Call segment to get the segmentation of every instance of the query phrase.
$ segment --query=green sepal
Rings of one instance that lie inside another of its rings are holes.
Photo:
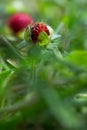
[[[27,42],[31,41],[31,37],[30,26],[28,26],[25,31],[24,36],[24,38]]]
[[[39,42],[39,45],[43,46],[49,44],[50,43],[50,39],[46,32],[44,31],[42,31],[39,36],[38,38]]]

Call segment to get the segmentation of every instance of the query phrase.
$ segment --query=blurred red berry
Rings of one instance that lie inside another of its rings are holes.
[[[8,23],[9,28],[11,29],[14,34],[15,34],[21,31],[26,28],[29,24],[33,23],[33,21],[32,17],[27,14],[23,13],[17,13],[15,14],[9,18]]]
[[[50,35],[49,29],[48,28],[46,24],[45,23],[37,22],[39,23],[35,23],[31,25],[31,31],[30,29],[31,34],[31,38],[34,43],[36,43],[38,41],[38,37],[42,31],[46,32],[48,36],[49,35]]]

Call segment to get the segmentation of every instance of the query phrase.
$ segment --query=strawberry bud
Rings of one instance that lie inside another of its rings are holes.
[[[29,24],[33,23],[33,19],[31,18],[32,17],[24,13],[17,13],[13,15],[13,17],[12,15],[8,21],[8,25],[12,32],[15,34],[19,33],[19,32],[24,30]]]
[[[40,22],[36,22],[38,23],[34,23],[27,27],[25,33],[25,40],[29,42],[29,41],[35,44],[45,45],[48,44],[48,43],[53,32],[53,29],[49,26],[44,23]]]

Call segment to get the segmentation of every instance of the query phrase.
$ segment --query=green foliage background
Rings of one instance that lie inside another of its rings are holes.
[[[30,0],[16,1],[6,0],[0,1],[0,130],[12,129],[17,130],[23,129],[21,130],[48,130],[46,129],[53,130],[80,130],[82,129],[87,130],[87,0]],[[43,47],[33,46],[30,48],[29,44],[25,43],[23,36],[14,37],[10,31],[8,27],[7,22],[8,18],[16,12],[24,12],[28,13],[34,17],[35,21],[43,21],[50,25],[54,29],[55,33],[61,34],[61,38],[55,40],[52,45],[52,49],[44,49]],[[20,6],[14,8],[14,1],[18,6],[18,1]],[[55,45],[59,46],[55,49]],[[22,44],[25,45],[27,46],[22,46]]]

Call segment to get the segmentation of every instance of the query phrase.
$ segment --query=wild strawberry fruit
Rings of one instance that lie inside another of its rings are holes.
[[[42,44],[44,42],[48,42],[53,31],[53,29],[49,26],[42,22],[36,22],[38,23],[34,23],[27,27],[26,31],[25,32],[25,40],[30,41],[36,44],[37,43],[41,43]]]
[[[30,24],[34,22],[33,21],[32,17],[27,14],[23,13],[17,13],[13,15],[13,17],[12,15],[8,21],[8,25],[10,29],[11,29],[14,34],[16,34],[23,30],[24,29]]]

